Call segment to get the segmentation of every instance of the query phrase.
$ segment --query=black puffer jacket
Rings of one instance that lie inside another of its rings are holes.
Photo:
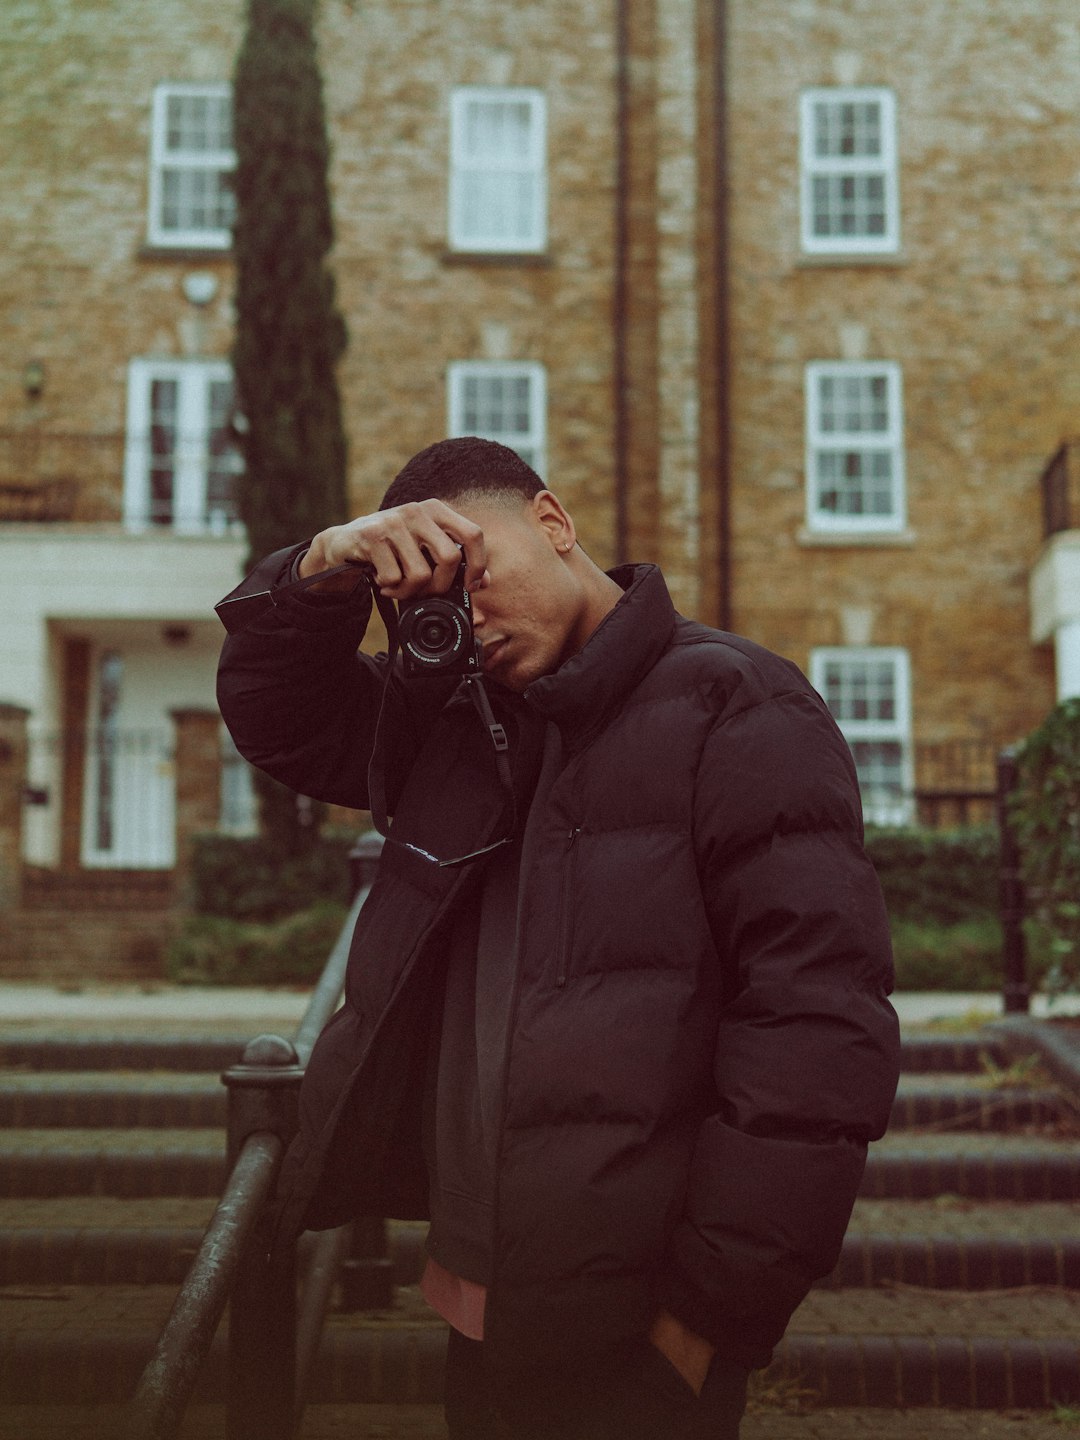
[[[565,757],[520,876],[520,939],[505,1090],[486,1339],[502,1364],[550,1362],[646,1329],[660,1304],[747,1366],[763,1366],[810,1283],[833,1266],[864,1167],[866,1143],[884,1131],[899,1069],[887,923],[877,879],[862,850],[859,797],[849,752],[824,705],[794,666],[747,641],[679,618],[657,569],[644,565],[613,573],[626,593],[580,653],[518,698],[493,686],[493,703],[514,734],[545,721],[561,728]],[[344,1005],[319,1039],[301,1092],[302,1130],[286,1165],[284,1225],[331,1225],[361,1212],[423,1218],[427,1193],[418,1133],[432,969],[448,909],[471,891],[479,865],[445,871],[391,844],[357,927]],[[371,601],[318,605],[285,596],[280,606],[225,643],[219,682],[220,707],[243,754],[280,780],[316,798],[366,808],[366,772],[385,665],[357,653]],[[385,722],[392,832],[442,856],[464,854],[493,837],[506,808],[487,741],[472,706],[447,683],[393,679]],[[297,552],[282,552],[264,562],[234,595],[274,587]]]

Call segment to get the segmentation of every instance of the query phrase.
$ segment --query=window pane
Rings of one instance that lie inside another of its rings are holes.
[[[849,742],[865,804],[879,804],[883,801],[895,801],[903,795],[904,786],[903,767],[903,747],[900,741],[853,741]]]
[[[519,373],[475,372],[463,376],[458,393],[458,413],[451,417],[451,424],[456,434],[472,434],[499,441],[514,449],[530,464],[535,463],[538,420],[534,413],[536,402],[532,375]]]
[[[180,384],[174,379],[158,379],[151,382],[150,393],[150,467],[149,482],[150,518],[154,523],[167,524],[172,520],[177,444],[177,414]]]
[[[818,380],[818,428],[821,434],[884,434],[889,430],[888,383],[885,374],[821,375]]]
[[[226,94],[170,94],[166,102],[166,147],[169,152],[205,153],[232,149],[231,118],[231,99]]]
[[[813,139],[814,154],[821,158],[848,157],[876,157],[882,155],[882,123],[880,102],[872,100],[858,102],[827,100],[820,100],[814,104]]]
[[[823,673],[823,698],[838,723],[854,721],[895,722],[898,717],[897,682],[895,664],[890,660],[853,659],[849,660],[832,660],[826,663]]]
[[[94,826],[94,845],[97,850],[108,852],[114,847],[115,831],[116,752],[118,740],[117,726],[123,671],[123,658],[118,652],[108,651],[101,656],[98,673],[97,723],[93,739],[95,749]]]
[[[815,175],[811,181],[812,233],[818,238],[852,238],[882,236],[886,233],[885,197],[886,193],[885,176],[883,172],[840,174],[832,173]]]
[[[166,231],[214,230],[231,230],[235,217],[235,200],[232,190],[230,173],[218,167],[188,167],[181,168],[166,167],[162,172],[161,228]]]
[[[465,158],[472,161],[518,165],[528,162],[530,154],[532,107],[527,101],[492,100],[478,98],[466,104],[463,142]]]
[[[235,446],[229,425],[232,409],[233,383],[229,380],[211,381],[208,390],[209,429],[207,451],[206,504],[206,518],[212,523],[226,524],[239,517],[235,493],[236,477],[242,468],[240,453]]]

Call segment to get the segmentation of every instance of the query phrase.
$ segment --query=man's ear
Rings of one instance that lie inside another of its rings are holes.
[[[554,548],[561,554],[568,554],[576,542],[576,531],[572,517],[554,493],[545,489],[534,495],[532,503],[534,517],[546,533]]]

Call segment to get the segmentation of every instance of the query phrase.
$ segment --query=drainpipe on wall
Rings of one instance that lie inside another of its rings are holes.
[[[731,477],[729,340],[730,335],[729,279],[727,71],[727,0],[714,0],[713,40],[714,44],[714,210],[713,255],[715,293],[716,357],[715,396],[717,435],[718,534],[717,539],[717,623],[721,629],[731,629],[733,601],[731,548]]]
[[[628,454],[627,335],[627,275],[629,238],[628,203],[629,90],[630,85],[628,0],[615,0],[616,79],[615,238],[613,306],[614,466],[614,547],[616,564],[625,564],[629,558]]]

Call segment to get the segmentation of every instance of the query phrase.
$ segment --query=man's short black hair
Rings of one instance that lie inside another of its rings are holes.
[[[500,443],[472,436],[438,441],[412,457],[392,481],[380,505],[381,511],[402,504],[437,498],[448,503],[465,494],[516,495],[528,501],[546,487],[540,477],[515,451]]]

